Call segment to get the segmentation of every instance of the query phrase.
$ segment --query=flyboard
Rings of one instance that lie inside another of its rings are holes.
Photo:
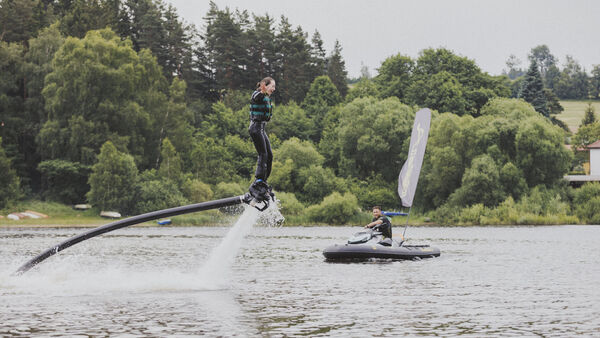
[[[344,244],[335,244],[324,249],[323,254],[328,261],[360,260],[373,258],[394,259],[408,259],[437,257],[441,254],[439,249],[428,245],[405,245],[404,240],[399,241],[393,240],[383,240],[381,232],[374,229],[368,229],[357,233]],[[401,170],[398,180],[398,194],[402,202],[402,206],[409,208],[408,213],[396,212],[382,212],[388,216],[407,216],[406,224],[402,236],[403,240],[407,228],[414,196],[416,189],[425,151],[431,120],[431,111],[425,108],[417,111],[412,131],[408,157]]]
[[[219,208],[236,205],[244,203],[256,208],[260,211],[266,210],[271,202],[275,200],[274,195],[270,186],[263,182],[259,181],[252,184],[246,194],[234,197],[205,202],[161,210],[134,216],[107,224],[73,237],[48,249],[24,264],[14,274],[21,275],[49,257],[54,255],[61,251],[78,243],[102,234],[133,225],[162,218],[201,211]]]

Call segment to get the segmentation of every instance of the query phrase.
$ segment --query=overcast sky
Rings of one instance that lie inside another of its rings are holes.
[[[337,38],[341,42],[349,77],[359,76],[362,62],[374,75],[384,59],[399,53],[416,58],[422,49],[445,47],[460,55],[473,59],[483,70],[492,74],[500,74],[505,67],[505,60],[513,53],[523,62],[522,68],[528,67],[527,55],[532,47],[545,43],[558,59],[561,67],[565,60],[565,55],[571,55],[589,72],[592,66],[600,63],[600,0],[505,0],[501,1],[483,0],[312,0],[295,1],[289,0],[213,0],[219,8],[241,9],[260,15],[268,14],[277,18],[284,14],[294,27],[301,26],[311,37],[315,30],[319,30],[329,55]],[[209,7],[209,0],[165,0],[175,6],[183,19],[201,29],[204,23],[203,18]]]

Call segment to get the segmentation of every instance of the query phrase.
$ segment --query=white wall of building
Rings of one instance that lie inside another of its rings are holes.
[[[590,149],[590,175],[600,175],[600,149]]]

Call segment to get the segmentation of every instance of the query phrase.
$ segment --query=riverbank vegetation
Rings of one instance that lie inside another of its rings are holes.
[[[257,81],[267,75],[277,79],[274,115],[267,128],[274,152],[273,172],[269,180],[281,202],[281,210],[291,224],[361,224],[369,220],[369,208],[374,205],[396,210],[401,203],[395,191],[398,172],[406,159],[415,112],[422,106],[434,110],[427,150],[411,218],[417,222],[428,220],[437,224],[563,224],[595,222],[600,203],[600,190],[592,183],[577,191],[564,184],[563,175],[578,169],[586,158],[564,147],[570,141],[578,149],[600,139],[600,129],[593,104],[575,135],[559,117],[564,110],[558,99],[598,99],[600,89],[600,67],[595,67],[589,75],[569,56],[562,70],[546,45],[532,48],[529,67],[522,70],[514,57],[509,58],[507,74],[492,76],[480,69],[474,61],[444,48],[428,48],[414,58],[399,53],[383,60],[376,77],[362,76],[349,87],[340,43],[336,41],[328,54],[318,31],[310,35],[286,20],[211,6],[201,31],[180,21],[174,9],[160,1],[3,1],[0,52],[0,129],[0,210],[5,214],[40,200],[68,205],[89,202],[96,211],[113,210],[132,215],[180,205],[243,194],[252,180],[257,155],[248,135],[248,99]],[[215,211],[176,218],[174,224],[218,224],[227,218],[227,212]],[[64,210],[55,214],[56,219],[80,218],[82,223],[97,221],[87,217],[91,211],[73,214]]]

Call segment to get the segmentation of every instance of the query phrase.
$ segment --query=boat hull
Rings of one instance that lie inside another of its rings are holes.
[[[407,245],[399,247],[397,246],[384,246],[377,244],[365,244],[343,244],[328,246],[322,253],[328,261],[351,260],[364,260],[373,258],[382,259],[408,260],[417,259],[437,257],[441,254],[439,249],[426,245]]]

